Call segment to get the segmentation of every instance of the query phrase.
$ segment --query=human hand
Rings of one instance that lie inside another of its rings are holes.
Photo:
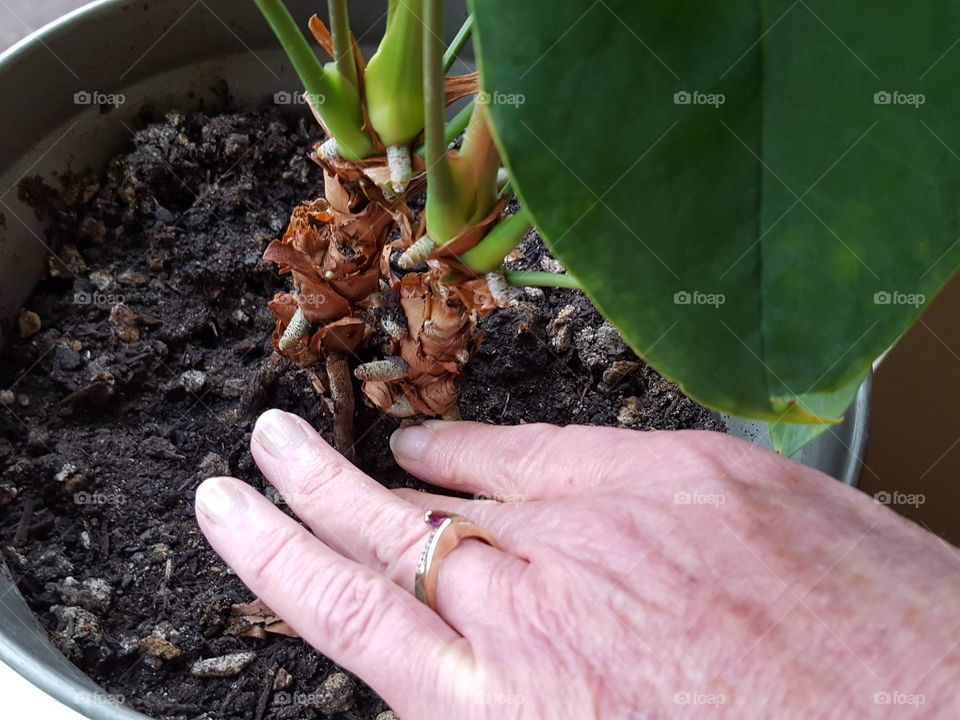
[[[349,464],[301,419],[273,409],[258,419],[251,452],[265,475],[315,534],[308,532],[248,486],[232,478],[209,479],[197,491],[198,522],[213,546],[251,589],[316,648],[361,677],[406,720],[446,717],[468,718],[809,717],[956,717],[959,708],[955,685],[960,666],[955,605],[960,587],[958,551],[859,493],[823,475],[728,436],[706,432],[636,432],[617,429],[532,425],[504,428],[465,422],[432,422],[398,431],[390,441],[400,465],[430,483],[494,499],[466,500],[408,490],[388,490]],[[460,513],[493,532],[504,551],[467,539],[447,557],[440,577],[437,614],[412,595],[415,567],[429,530],[421,517],[428,508]]]

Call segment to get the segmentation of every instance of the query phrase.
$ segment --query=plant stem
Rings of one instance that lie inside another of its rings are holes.
[[[325,96],[330,89],[322,66],[298,28],[293,18],[281,0],[253,0],[269,24],[294,67],[306,91],[315,96]]]
[[[347,159],[359,159],[371,155],[374,151],[372,140],[362,128],[363,121],[357,86],[348,84],[334,65],[327,66],[336,79],[331,79],[311,49],[282,0],[253,0],[269,24],[294,67],[308,95],[311,107],[315,109],[337,142],[340,154]]]
[[[471,98],[467,104],[445,125],[445,142],[448,147],[466,128],[473,114],[475,105],[475,98]]]
[[[467,126],[474,110],[474,99],[473,98],[445,125],[444,136],[445,147],[450,145],[464,130]],[[425,157],[425,146],[421,146],[415,153],[420,157]]]
[[[516,213],[503,219],[474,247],[460,255],[459,260],[466,266],[479,273],[487,273],[499,268],[505,258],[523,239],[533,226],[522,209]]]
[[[501,162],[499,154],[494,143],[488,115],[483,104],[474,108],[464,134],[463,142],[459,151],[454,155],[453,164],[454,179],[461,194],[465,215],[464,219],[467,223],[479,221],[489,213],[497,199],[497,177]]]
[[[333,406],[334,444],[336,448],[348,461],[355,462],[356,458],[353,427],[355,412],[355,401],[348,363],[345,355],[337,352],[329,352],[326,359],[326,367]]]
[[[583,288],[576,278],[566,274],[537,271],[506,271],[505,274],[508,284],[512,286],[525,286],[548,287],[576,289],[582,290]]]
[[[330,21],[330,29],[333,41],[335,61],[342,76],[356,88],[359,88],[357,69],[353,51],[353,42],[350,30],[348,6],[347,0],[328,0],[328,6]]]
[[[424,128],[424,106],[423,35],[422,0],[389,0],[386,30],[377,50],[366,66],[363,79],[370,123],[385,146],[408,145]]]
[[[444,54],[443,59],[443,69],[444,73],[448,72],[456,60],[459,54],[471,36],[474,24],[474,19],[471,13],[466,19]]]
[[[444,118],[445,101],[444,92],[444,74],[442,66],[442,56],[443,0],[422,0],[424,4],[424,18],[426,30],[423,34],[423,78],[425,114],[425,157],[427,168],[427,199],[426,208],[427,230],[440,243],[452,238],[459,229],[450,214],[457,215],[459,200],[453,177],[450,160],[446,153]]]

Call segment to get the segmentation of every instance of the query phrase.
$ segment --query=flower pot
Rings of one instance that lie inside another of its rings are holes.
[[[0,319],[5,339],[18,310],[45,269],[48,257],[41,224],[17,197],[16,184],[26,175],[52,176],[55,172],[101,166],[128,142],[137,112],[147,104],[159,109],[196,107],[201,99],[215,100],[226,82],[235,107],[254,108],[298,93],[299,82],[252,2],[169,0],[161,3],[144,0],[101,0],[65,17],[34,34],[0,56],[0,93],[5,101],[0,112],[0,133],[4,148],[0,179],[0,210],[7,219],[0,247]],[[91,718],[144,718],[113,700],[54,648],[18,592],[5,566],[0,567],[0,658],[46,692]],[[869,398],[869,380],[862,388],[846,420],[802,451],[796,459],[855,485],[866,440]],[[378,37],[385,20],[382,3],[352,3],[352,23],[361,45]],[[731,433],[769,448],[769,440],[763,424],[725,417]],[[307,18],[314,12],[316,3],[291,0],[287,3],[295,17]],[[465,10],[447,10],[450,36],[463,20]]]

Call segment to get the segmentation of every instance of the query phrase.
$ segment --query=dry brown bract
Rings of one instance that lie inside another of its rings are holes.
[[[270,243],[263,257],[278,264],[281,273],[291,273],[296,292],[278,294],[268,305],[277,319],[272,346],[301,369],[322,362],[326,363],[338,449],[349,453],[350,418],[353,408],[346,358],[371,341],[373,324],[383,326],[389,337],[384,352],[396,365],[386,364],[398,377],[364,378],[363,392],[377,406],[394,417],[451,415],[457,408],[457,378],[479,344],[477,317],[496,306],[485,281],[457,262],[457,256],[477,243],[501,217],[505,200],[497,203],[488,216],[438,251],[428,271],[396,277],[388,260],[391,248],[384,248],[388,235],[396,227],[402,239],[394,245],[405,250],[424,230],[415,226],[407,200],[424,190],[423,160],[414,155],[414,177],[401,197],[386,197],[381,189],[389,177],[384,148],[371,130],[376,156],[355,162],[329,156],[318,143],[313,158],[324,170],[325,196],[296,207],[283,237]],[[446,103],[479,91],[477,74],[447,78],[445,88]],[[282,349],[280,341],[299,309],[310,328],[295,346],[286,338]],[[315,16],[309,26],[317,42],[332,56],[334,47],[326,26]],[[354,42],[355,55],[361,83],[365,64]],[[371,129],[364,106],[365,129]],[[393,303],[385,303],[383,295],[389,295]],[[322,127],[322,118],[310,105]]]
[[[298,633],[260,600],[257,599],[251,602],[231,605],[231,616],[225,629],[226,634],[244,637],[265,638],[267,633],[278,634],[293,637],[299,637]]]
[[[477,314],[465,306],[459,297],[440,284],[436,272],[410,273],[394,283],[407,324],[407,335],[392,340],[391,355],[401,358],[408,366],[406,377],[393,380],[368,380],[363,383],[363,392],[376,405],[389,414],[399,418],[417,415],[435,416],[448,414],[456,408],[457,397],[456,381],[466,363],[477,349],[480,339],[476,326]]]

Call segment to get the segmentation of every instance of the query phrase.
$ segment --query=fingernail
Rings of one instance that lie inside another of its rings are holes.
[[[196,492],[196,507],[213,521],[219,524],[232,524],[238,522],[244,515],[248,506],[247,500],[242,491],[233,479],[220,477],[208,479],[199,486]]]
[[[254,428],[253,438],[267,450],[273,456],[279,458],[288,458],[309,438],[304,426],[295,416],[277,409],[271,409],[260,416]]]
[[[418,459],[423,455],[427,445],[438,430],[452,423],[440,420],[431,420],[422,424],[396,430],[391,436],[389,442],[391,450],[395,456],[400,455],[410,459]]]

